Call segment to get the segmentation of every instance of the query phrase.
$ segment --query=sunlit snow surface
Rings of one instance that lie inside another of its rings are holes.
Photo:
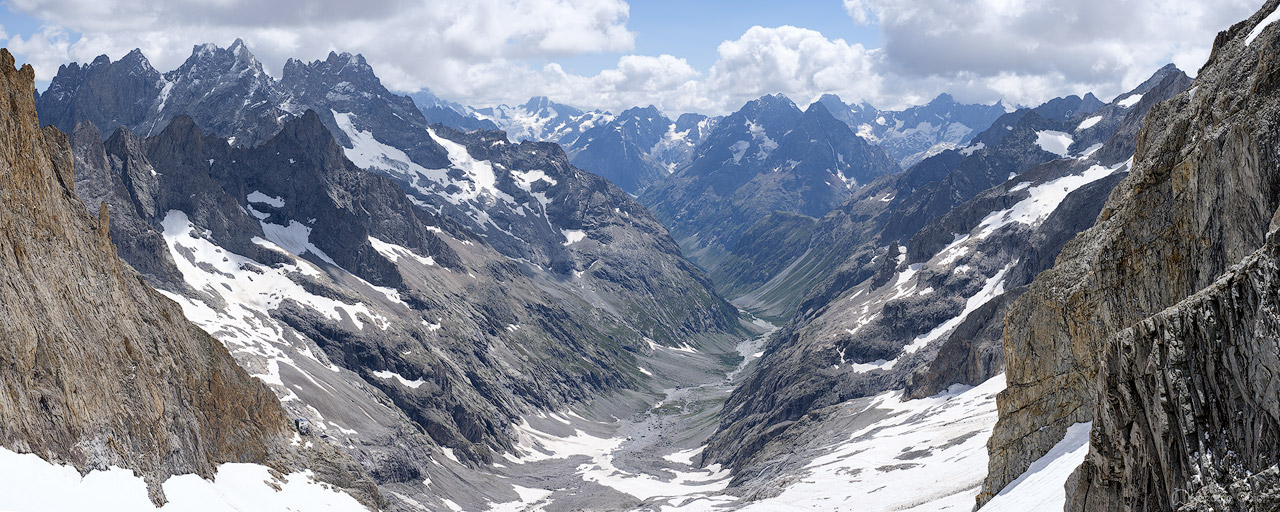
[[[1248,35],[1245,42],[1246,46],[1251,45],[1256,38],[1261,35],[1262,31],[1272,24],[1280,19],[1280,8],[1277,8],[1255,26]]]
[[[562,233],[566,240],[563,245],[568,246],[583,240],[586,236],[586,232],[579,230],[561,230]]]
[[[1143,95],[1139,94],[1135,94],[1117,102],[1120,106],[1125,108],[1129,108],[1137,104],[1142,99]]]
[[[344,148],[344,153],[355,165],[368,170],[376,170],[394,177],[406,183],[411,191],[409,198],[420,206],[435,205],[431,208],[438,212],[443,205],[432,198],[438,198],[459,209],[483,232],[496,230],[515,238],[510,231],[494,221],[491,212],[505,208],[520,216],[531,214],[546,221],[554,232],[555,228],[545,210],[550,203],[546,187],[534,192],[535,187],[555,186],[558,182],[544,170],[523,170],[507,169],[490,161],[475,159],[464,145],[441,136],[431,129],[426,129],[426,134],[446,151],[451,168],[440,169],[428,169],[414,162],[401,150],[378,141],[371,132],[357,129],[355,114],[332,111],[336,123],[351,142],[352,148]],[[527,192],[533,200],[525,198],[517,199],[498,187],[502,172],[510,176],[510,183]],[[461,171],[451,176],[450,169]],[[576,241],[565,234],[571,244]]]
[[[269,384],[282,385],[279,374],[279,364],[288,364],[297,367],[281,347],[292,345],[285,332],[291,330],[268,314],[287,299],[306,306],[335,322],[348,321],[362,330],[370,322],[378,326],[387,326],[387,319],[371,311],[367,305],[360,303],[350,304],[313,294],[291,279],[289,274],[320,275],[322,271],[305,260],[297,259],[293,265],[267,266],[243,256],[232,253],[195,234],[195,229],[184,212],[170,210],[163,219],[164,236],[173,259],[187,284],[195,290],[221,299],[221,304],[206,302],[171,293],[164,293],[182,306],[185,316],[224,343],[232,353],[249,352],[268,361],[266,372],[254,375]],[[269,241],[256,239],[255,243],[283,253],[292,253]],[[311,246],[304,239],[294,241],[301,247]]]
[[[1036,144],[1045,151],[1061,156],[1066,156],[1069,152],[1069,148],[1074,141],[1071,135],[1063,132],[1046,130],[1036,132],[1037,138]]]
[[[773,481],[748,481],[748,497],[763,488],[765,499],[755,500],[728,493],[729,473],[714,465],[705,469],[693,468],[704,446],[667,453],[660,458],[683,468],[641,473],[630,472],[616,463],[628,438],[591,435],[577,427],[591,422],[571,413],[543,415],[543,424],[564,424],[570,433],[555,435],[533,428],[527,418],[517,425],[520,454],[507,454],[502,464],[516,474],[526,471],[520,467],[559,460],[571,461],[578,477],[645,501],[642,510],[720,511],[949,510],[966,512],[972,509],[988,468],[986,444],[997,418],[996,395],[1006,386],[1003,374],[974,387],[955,385],[949,391],[924,399],[903,401],[900,390],[844,403],[842,409],[825,416],[839,419],[836,424],[811,427],[822,435],[799,445],[777,463],[791,468],[781,471]],[[520,500],[489,505],[489,510],[538,510],[553,503],[556,488],[516,487]],[[1058,474],[1046,473],[1029,478],[1022,492],[1046,488]]]
[[[597,483],[642,500],[658,497],[680,497],[696,493],[714,493],[727,488],[730,476],[728,472],[715,465],[705,469],[691,468],[687,471],[666,470],[675,477],[661,478],[652,474],[627,472],[618,468],[614,462],[614,454],[628,439],[620,437],[598,437],[576,429],[573,435],[559,436],[540,431],[532,427],[526,418],[516,427],[522,455],[516,456],[505,454],[507,461],[513,465],[525,464],[557,459],[572,459],[583,458],[584,462],[577,466],[577,473],[585,481]],[[692,451],[676,452],[667,459],[689,465],[694,457],[690,454],[702,450],[698,448]],[[576,420],[582,421],[581,417],[567,413]]]
[[[1102,116],[1094,116],[1084,120],[1079,124],[1075,130],[1077,132],[1081,131],[1086,130],[1096,125],[1103,119]]]
[[[1081,174],[1066,176],[1031,187],[1025,183],[1020,184],[1011,191],[1027,185],[1029,196],[1009,209],[993,212],[983,219],[979,224],[977,238],[987,237],[1001,227],[1016,222],[1036,226],[1050,215],[1070,193],[1088,184],[1128,168],[1132,163],[1128,161],[1110,168],[1099,165],[1092,166]]]
[[[874,398],[864,414],[880,410],[887,416],[849,435],[846,442],[825,448],[830,453],[812,460],[780,495],[750,504],[742,509],[751,511],[850,510],[868,511],[891,510],[950,510],[966,512],[972,509],[986,473],[988,462],[986,443],[997,419],[996,396],[1005,386],[1005,376],[1001,374],[976,387],[953,386],[951,391],[925,399],[902,401],[900,391],[884,393]]]
[[[993,499],[980,510],[984,512],[1017,512],[1037,510],[1064,510],[1066,498],[1065,483],[1069,476],[1084,460],[1089,450],[1089,435],[1091,423],[1078,423],[1068,428],[1064,438],[1047,453],[1032,464],[1024,474],[1009,484]]]
[[[0,510],[16,512],[77,511],[114,512],[133,512],[153,510],[172,511],[360,511],[368,510],[351,497],[313,480],[309,471],[274,478],[267,467],[254,464],[223,464],[212,482],[191,474],[171,477],[161,485],[169,502],[158,510],[151,502],[144,481],[130,471],[114,467],[107,471],[93,471],[82,477],[74,467],[51,464],[32,454],[19,454],[0,447]]]

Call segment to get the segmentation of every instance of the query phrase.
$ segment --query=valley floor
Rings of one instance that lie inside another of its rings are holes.
[[[821,411],[819,420],[801,423],[786,433],[788,452],[767,453],[765,460],[745,470],[756,473],[741,486],[730,488],[730,473],[717,465],[698,467],[702,450],[717,424],[718,412],[741,376],[753,366],[774,326],[756,321],[766,333],[738,344],[739,364],[728,364],[728,358],[691,349],[659,349],[659,356],[647,361],[655,380],[693,382],[651,395],[602,398],[579,410],[525,417],[518,427],[522,455],[506,454],[501,462],[479,472],[451,461],[438,461],[438,469],[455,472],[463,480],[492,490],[508,488],[519,498],[501,503],[477,496],[449,495],[459,489],[423,480],[424,494],[441,499],[435,505],[403,493],[389,492],[395,508],[505,511],[634,510],[658,511],[897,510],[971,511],[988,464],[986,444],[997,418],[996,396],[1005,386],[1003,373],[976,387],[954,386],[946,392],[926,399],[903,401],[898,391],[842,403]],[[214,483],[191,475],[174,478],[163,486],[171,501],[163,510],[226,510],[251,505],[255,509],[309,509],[362,508],[351,499],[316,484],[303,474],[272,478],[262,466],[230,464],[222,467]],[[119,504],[118,510],[151,509],[142,480],[120,469],[80,476],[73,468],[46,463],[35,456],[1,451],[0,474],[4,481],[30,483],[0,488],[0,501],[15,510],[61,509],[106,502]],[[1065,498],[1063,483],[1088,452],[1088,424],[1070,428],[1067,438],[986,506],[983,511],[1061,509]]]
[[[738,487],[730,488],[730,473],[717,465],[698,468],[701,453],[716,424],[717,414],[739,378],[758,358],[768,334],[740,343],[742,362],[718,378],[662,391],[664,398],[626,414],[624,400],[600,400],[583,410],[526,417],[519,427],[523,456],[510,456],[492,468],[494,480],[513,487],[520,499],[476,507],[445,501],[452,510],[624,510],[761,511],[784,510],[972,510],[988,465],[986,443],[997,419],[996,396],[1005,386],[1003,373],[976,387],[954,386],[946,392],[926,399],[903,401],[898,390],[840,404],[822,411],[821,420],[793,428],[786,443],[790,449],[746,470],[759,473]],[[1065,494],[1062,484],[1087,453],[1088,427],[1083,427],[1084,436],[1071,436],[984,510],[1061,509]],[[668,353],[695,362],[705,361],[708,355],[686,350]],[[679,370],[680,360],[667,360],[669,370]],[[654,364],[659,377],[666,371]]]

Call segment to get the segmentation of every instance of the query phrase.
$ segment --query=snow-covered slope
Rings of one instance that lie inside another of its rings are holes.
[[[554,102],[546,97],[533,97],[523,105],[515,106],[502,105],[470,110],[471,115],[481,120],[491,122],[506,133],[512,141],[554,142],[567,145],[575,140],[583,133],[592,128],[606,124],[614,119],[614,115],[607,112],[597,111],[583,111],[574,107]]]
[[[710,132],[717,120],[687,113],[673,122],[654,107],[645,108],[628,109],[609,122],[587,130],[566,146],[574,165],[605,177],[628,193],[638,195],[649,186],[664,179],[688,162],[697,146]]]
[[[980,487],[987,462],[986,441],[997,418],[995,395],[1004,388],[1004,375],[998,375],[975,387],[957,386],[941,394],[922,399],[904,400],[900,392],[891,392],[830,407],[812,421],[812,438],[796,439],[794,453],[777,453],[752,469],[764,472],[753,480],[747,489],[750,494],[766,496],[739,509],[745,511],[946,511],[965,512],[973,509],[973,497]]]
[[[927,104],[898,111],[881,111],[868,104],[845,104],[835,95],[825,95],[819,99],[831,112],[863,138],[886,149],[902,167],[907,168],[941,151],[963,147],[975,136],[988,128],[996,119],[1010,111],[1001,103],[990,105],[967,105],[958,103],[949,95],[943,94]]]
[[[1087,422],[1073,425],[1068,428],[1064,438],[1044,455],[1032,463],[1022,475],[1009,484],[979,510],[983,512],[1016,512],[1032,510],[1061,510],[1067,506],[1066,483],[1071,474],[1082,464],[1089,451],[1089,432],[1092,424]]]
[[[252,510],[266,512],[309,511],[362,512],[369,510],[349,495],[314,479],[310,471],[283,474],[269,467],[256,464],[234,463],[220,465],[211,481],[194,474],[174,475],[161,484],[168,503],[158,507],[152,503],[147,484],[130,470],[113,467],[107,470],[95,470],[83,475],[73,467],[49,463],[32,454],[19,454],[0,447],[0,479],[5,483],[0,488],[0,508],[12,512],[34,512],[88,510],[104,512],[141,512],[153,510],[165,512],[222,512],[238,510]]]

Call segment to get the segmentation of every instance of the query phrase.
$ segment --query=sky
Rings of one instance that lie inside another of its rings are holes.
[[[388,88],[406,94],[426,87],[439,96],[473,106],[520,103],[537,94],[582,108],[616,111],[653,104],[672,116],[687,112],[725,114],[762,95],[782,92],[803,106],[826,93],[888,109],[921,104],[945,91],[963,102],[1036,105],[1054,97],[1093,92],[1105,101],[1132,88],[1170,61],[1193,75],[1208,57],[1215,34],[1261,9],[1264,0],[696,0],[281,0],[0,0],[0,43],[35,68],[38,82],[48,83],[62,63],[90,61],[104,53],[114,60],[138,47],[161,72],[178,67],[196,44],[211,42],[224,47],[239,37],[276,77],[287,59],[321,60],[331,51],[362,53]]]

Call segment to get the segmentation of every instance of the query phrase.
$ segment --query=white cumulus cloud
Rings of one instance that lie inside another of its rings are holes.
[[[158,70],[174,69],[189,55],[193,45],[209,42],[225,45],[242,37],[271,73],[278,73],[287,58],[322,59],[330,50],[362,53],[390,89],[411,92],[427,86],[442,97],[473,105],[514,104],[536,94],[581,107],[613,110],[653,104],[670,114],[694,111],[722,115],[763,94],[784,93],[803,106],[825,93],[836,93],[846,101],[866,101],[885,109],[923,103],[945,91],[966,102],[1036,104],[1057,96],[1094,92],[1104,100],[1129,89],[1171,60],[1191,74],[1207,59],[1215,33],[1252,14],[1261,0],[962,0],[839,0],[853,23],[879,27],[881,47],[871,48],[796,26],[754,27],[716,47],[717,61],[699,70],[679,55],[627,55],[636,47],[636,34],[629,29],[630,5],[624,0],[319,0],[305,3],[222,0],[6,0],[9,7],[47,23],[35,34],[12,36],[6,44],[20,58],[35,65],[38,79],[49,80],[60,64],[71,61],[88,62],[101,53],[117,59],[135,47],[142,49]],[[565,56],[623,53],[614,66],[589,76],[570,72],[558,63]]]
[[[359,52],[385,74],[389,86],[410,91],[428,83],[444,83],[458,79],[469,66],[511,59],[554,58],[594,52],[624,52],[634,47],[635,35],[626,28],[630,6],[623,0],[396,0],[371,1],[325,0],[304,3],[251,0],[170,0],[162,3],[148,0],[10,0],[9,6],[51,25],[83,34],[78,42],[51,41],[51,45],[82,61],[104,53],[116,59],[134,48],[141,48],[158,70],[172,69],[182,63],[194,45],[210,42],[225,44],[242,37],[269,70],[277,73],[289,57],[320,59],[331,50]],[[37,69],[38,76],[45,80],[57,70]]]
[[[845,8],[855,23],[877,23],[882,33],[886,62],[903,78],[936,77],[983,86],[992,94],[1003,94],[1020,102],[1033,102],[1064,94],[1083,92],[1082,87],[1106,99],[1137,85],[1165,63],[1173,62],[1192,75],[1207,59],[1216,33],[1256,12],[1262,2],[1258,0],[1110,0],[972,0],[952,2],[925,0],[842,0]]]

